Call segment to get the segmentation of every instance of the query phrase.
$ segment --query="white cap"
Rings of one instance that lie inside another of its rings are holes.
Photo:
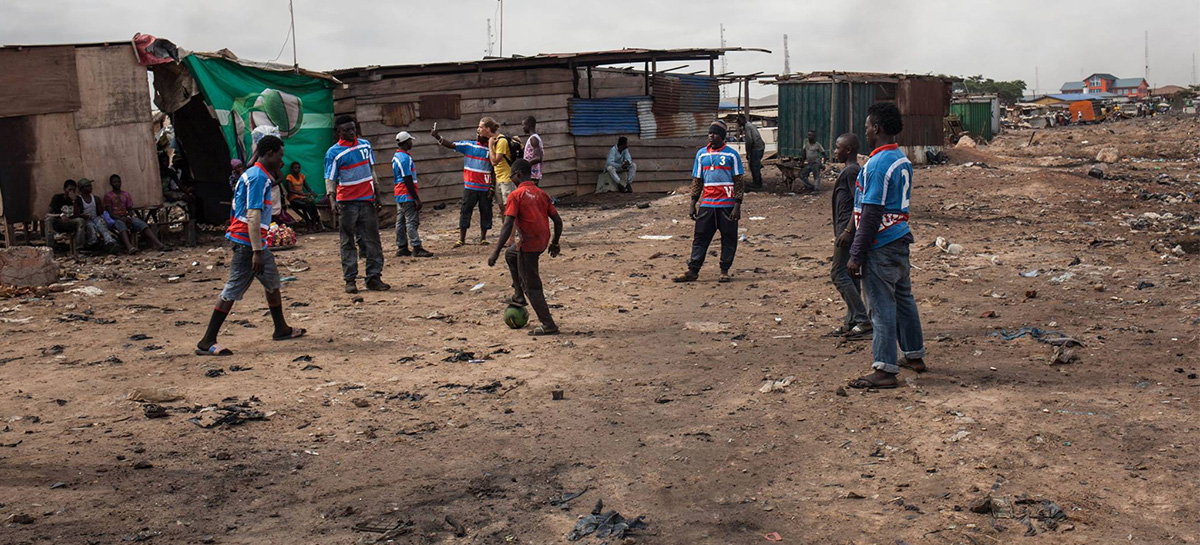
[[[396,135],[396,141],[398,144],[406,141],[413,140],[415,141],[415,138],[411,134],[406,131],[402,131]]]

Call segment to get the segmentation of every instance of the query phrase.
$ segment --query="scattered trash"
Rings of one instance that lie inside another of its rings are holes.
[[[266,420],[268,415],[252,408],[252,404],[259,403],[258,397],[252,397],[248,400],[239,402],[236,398],[228,398],[222,401],[232,401],[229,405],[219,406],[215,405],[201,409],[199,416],[188,419],[188,421],[202,428],[212,428],[223,425],[234,426],[249,421],[257,421]]]
[[[184,398],[175,388],[139,388],[134,390],[127,395],[127,399],[131,401],[154,403],[160,403],[177,401]]]
[[[396,394],[387,396],[385,400],[396,400],[414,402],[418,402],[424,399],[424,395],[417,393],[402,392]]]
[[[104,291],[94,286],[83,286],[68,290],[65,293],[71,293],[93,297],[101,295],[105,292]]]
[[[1028,271],[1020,272],[1019,275],[1026,278],[1033,278],[1039,276],[1039,270],[1034,269]]]
[[[306,260],[296,258],[292,260],[284,266],[290,272],[295,273],[304,272],[310,270],[310,267]]]
[[[361,522],[353,526],[353,530],[360,532],[375,533],[383,534],[374,540],[375,543],[388,543],[394,541],[396,538],[412,532],[414,529],[414,523],[404,518],[397,518],[397,515],[385,515],[385,516],[371,521]]]
[[[233,372],[237,372],[251,370],[251,367],[246,367],[237,364],[229,365],[229,371]]]
[[[138,333],[140,334],[135,334],[130,336],[128,340],[135,341],[140,341],[149,340],[153,338],[147,335]]]
[[[954,434],[948,438],[945,442],[959,442],[965,440],[972,433],[965,431],[959,431]]]
[[[281,282],[291,282],[295,281],[299,278],[295,276],[284,276],[279,278],[280,283]]]
[[[731,323],[723,322],[686,322],[683,329],[697,331],[703,333],[718,333],[728,331],[731,326]]]
[[[768,380],[757,390],[761,393],[768,393],[774,391],[779,391],[784,389],[790,385],[795,379],[794,375],[776,381]]]
[[[998,314],[993,310],[989,310],[982,313],[981,313],[980,317],[983,318],[994,318],[998,317]]]
[[[599,500],[590,515],[582,517],[567,536],[568,541],[576,541],[594,533],[596,537],[602,539],[610,537],[616,539],[621,539],[632,530],[647,528],[643,515],[631,520],[626,519],[616,511],[603,512],[603,500]]]
[[[1100,149],[1096,156],[1095,161],[1099,163],[1109,163],[1107,164],[1116,163],[1119,159],[1120,155],[1118,149],[1114,147],[1107,147]]]
[[[54,482],[50,487],[50,489],[55,489],[64,488],[68,485],[64,482]]]
[[[1036,290],[1026,290],[1024,295],[1026,299],[1033,299],[1037,297],[1038,293]]]
[[[209,378],[216,378],[225,375],[225,372],[223,368],[214,368],[216,369],[211,369],[205,372],[205,376]]]
[[[475,357],[475,353],[466,351],[449,349],[452,353],[452,355],[445,358],[441,361],[450,362],[469,362],[476,359]]]
[[[1155,286],[1153,283],[1146,281],[1140,281],[1136,286],[1136,290],[1142,290],[1154,287]]]
[[[292,360],[292,362],[313,362],[313,356],[305,354],[297,357]]]
[[[34,518],[30,515],[23,513],[13,513],[6,519],[6,523],[11,524],[31,524],[34,522]]]
[[[565,399],[565,395],[563,390],[552,390],[551,395],[552,393],[552,400],[556,401],[560,401]]]
[[[370,406],[370,402],[364,398],[353,398],[352,403],[355,407],[362,408],[366,408]]]
[[[845,389],[844,387],[838,387],[836,391],[835,390],[835,395],[839,396],[840,397],[848,397],[848,393]]]
[[[1068,271],[1061,275],[1051,278],[1051,281],[1055,283],[1063,283],[1069,280],[1075,276],[1073,272]]]
[[[549,500],[549,504],[552,506],[559,506],[567,509],[569,502],[581,496],[585,493],[590,490],[590,487],[586,487],[576,493],[562,493],[561,495],[554,497]]]
[[[762,221],[767,219],[766,217],[758,216],[754,216],[747,218],[751,221]]]
[[[85,314],[70,313],[66,313],[56,318],[59,322],[65,323],[76,322],[89,322],[104,325],[112,324],[116,323],[116,320],[112,319],[94,317],[85,312]]]
[[[142,460],[137,462],[133,465],[133,469],[138,470],[149,469],[155,467],[150,462]]]
[[[309,364],[300,369],[303,371],[318,370],[323,369],[319,366],[314,364]]]
[[[783,541],[782,536],[777,532],[770,532],[772,533],[765,534],[764,537],[767,541],[778,542]]]
[[[1000,337],[1007,342],[1027,335],[1040,342],[1058,346],[1072,347],[1073,346],[1083,346],[1083,343],[1074,338],[1068,337],[1058,331],[1045,330],[1035,327],[1026,326],[1015,330],[1006,330],[994,333],[991,335]]]
[[[62,354],[66,348],[62,345],[57,345],[57,344],[47,348],[41,349],[41,355],[46,357],[51,356]]]
[[[649,203],[640,203],[636,205],[636,208],[641,209],[647,209],[651,206],[650,205]]]
[[[1104,179],[1107,175],[1107,166],[1102,164],[1098,164],[1090,167],[1087,172],[1088,176],[1099,179]]]
[[[1056,349],[1050,364],[1053,365],[1064,365],[1078,362],[1080,358],[1074,349],[1068,348],[1064,346],[1060,346]]]
[[[642,235],[637,238],[644,240],[648,240],[663,241],[672,239],[674,237],[671,235]]]
[[[943,251],[952,255],[958,255],[962,253],[964,249],[962,245],[947,242],[943,237],[937,237],[934,245]]]
[[[165,408],[157,403],[147,403],[142,406],[146,418],[151,419],[163,418],[168,416]]]
[[[483,288],[486,284],[486,282],[479,282],[479,283],[473,286],[469,291],[473,291],[471,292],[477,291]]]

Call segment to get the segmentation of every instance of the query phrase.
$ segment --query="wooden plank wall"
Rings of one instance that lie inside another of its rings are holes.
[[[71,112],[80,108],[79,82],[75,65],[76,48],[68,45],[60,46],[34,47],[20,49],[9,47],[0,49],[0,118],[52,113]]]
[[[375,169],[379,190],[390,192],[393,182],[390,162],[395,150],[395,134],[406,130],[415,136],[416,142],[411,153],[415,161],[423,200],[433,202],[458,199],[462,194],[462,156],[433,142],[428,133],[436,121],[441,136],[451,140],[473,139],[480,117],[490,116],[500,123],[504,134],[523,137],[521,123],[525,116],[532,115],[538,119],[538,131],[544,141],[546,158],[543,168],[543,188],[555,196],[574,193],[576,184],[574,140],[569,131],[567,104],[574,90],[570,69],[537,69],[397,78],[374,81],[348,80],[348,89],[335,90],[335,111],[339,113],[353,112],[364,136],[375,147],[377,162]],[[460,95],[460,119],[420,119],[419,105],[421,95]],[[417,119],[402,127],[385,124],[385,105],[412,104],[417,110]]]

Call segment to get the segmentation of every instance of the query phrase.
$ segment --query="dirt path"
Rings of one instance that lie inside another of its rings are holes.
[[[1196,467],[1200,308],[1196,263],[1200,185],[1194,121],[1134,122],[1042,132],[1030,147],[1028,131],[1007,135],[970,155],[989,167],[955,165],[917,169],[914,187],[914,288],[924,323],[931,373],[904,373],[900,390],[837,395],[838,387],[868,369],[869,342],[838,343],[821,336],[835,326],[844,309],[828,280],[829,196],[750,195],[732,284],[716,284],[715,256],[696,285],[671,284],[691,246],[684,196],[615,195],[564,204],[564,255],[541,265],[552,309],[567,335],[535,339],[502,326],[506,271],[485,267],[485,247],[454,248],[456,210],[434,211],[422,223],[434,260],[388,258],[385,276],[395,290],[352,297],[341,293],[335,234],[303,236],[300,248],[276,254],[281,266],[302,259],[309,267],[283,288],[288,314],[312,336],[292,342],[271,342],[264,299],[253,289],[232,313],[221,341],[238,354],[225,360],[190,355],[226,273],[227,251],[220,243],[167,254],[64,262],[77,283],[104,291],[0,300],[0,519],[27,513],[33,522],[3,527],[2,543],[371,543],[382,534],[354,531],[355,524],[413,524],[395,543],[559,543],[598,499],[628,518],[644,515],[650,527],[635,534],[637,543],[759,543],[775,531],[788,543],[1195,543],[1200,537]],[[984,494],[1053,500],[1069,518],[1027,539],[1023,523],[970,512],[970,502]],[[1074,364],[1050,365],[1056,349],[1027,337],[1005,342],[998,333],[1027,326],[1057,331],[1081,341]],[[1108,181],[1084,176],[1096,142],[1127,145],[1138,157],[1113,166]],[[152,420],[126,395],[138,388],[174,388],[184,399],[165,403],[169,416]],[[223,412],[205,408],[235,406],[266,419],[201,429]],[[549,505],[549,498],[586,489],[567,509]],[[955,256],[932,246],[939,235],[966,248]],[[764,382],[789,378],[789,386],[761,394]]]

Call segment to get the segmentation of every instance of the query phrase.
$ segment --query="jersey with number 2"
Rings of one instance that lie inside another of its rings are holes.
[[[694,164],[692,176],[700,179],[703,183],[703,190],[700,201],[700,207],[715,208],[732,208],[735,204],[733,177],[744,173],[740,156],[732,147],[724,146],[718,149],[707,147],[698,150]]]
[[[856,183],[854,199],[854,223],[858,226],[864,204],[871,205],[880,205],[884,207],[884,214],[872,248],[877,249],[897,240],[910,232],[908,221],[913,173],[912,164],[895,143],[875,149],[866,165],[859,173]]]

